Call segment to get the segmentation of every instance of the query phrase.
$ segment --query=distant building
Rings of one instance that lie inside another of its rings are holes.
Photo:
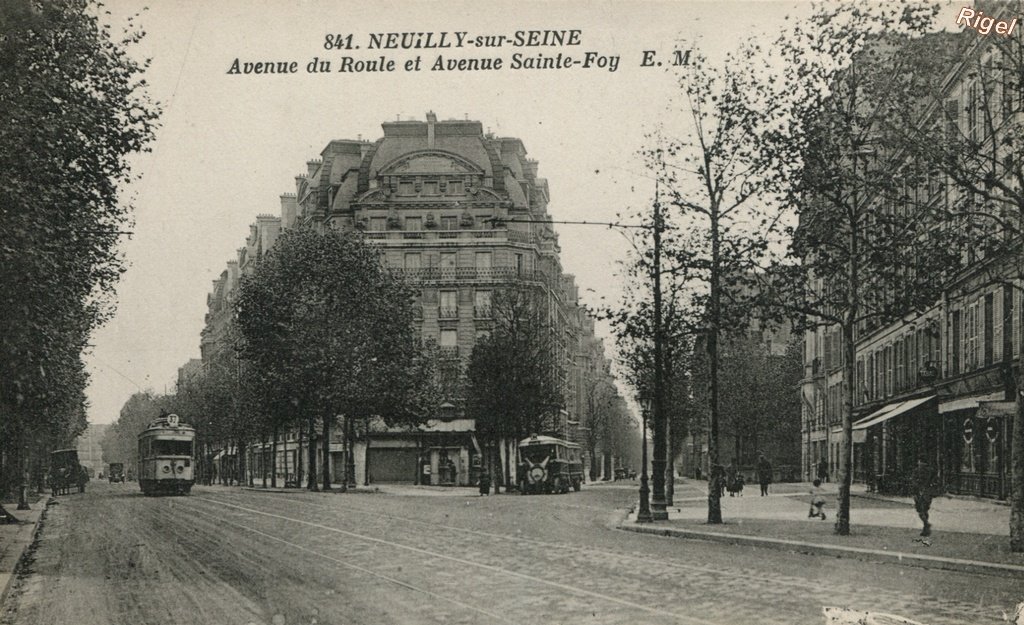
[[[90,470],[94,476],[101,472],[105,472],[105,466],[103,461],[101,443],[109,425],[107,424],[89,424],[85,431],[76,439],[76,447],[78,451],[79,462]]]

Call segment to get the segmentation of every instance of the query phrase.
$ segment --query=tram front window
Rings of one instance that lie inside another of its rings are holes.
[[[542,462],[546,459],[553,459],[556,455],[554,446],[550,445],[536,445],[523,448],[520,448],[522,456],[527,460],[534,463],[538,463]]]
[[[168,440],[155,440],[152,444],[152,450],[155,455],[167,455],[192,456],[192,444],[190,441]]]

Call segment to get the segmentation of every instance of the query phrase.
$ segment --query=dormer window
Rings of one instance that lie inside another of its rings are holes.
[[[465,191],[463,181],[449,181],[447,185],[447,195],[464,195]]]
[[[438,181],[425,181],[423,185],[423,195],[434,196],[439,195],[439,185]]]
[[[413,182],[411,181],[400,181],[398,187],[398,191],[399,195],[406,196],[411,196],[415,194]]]

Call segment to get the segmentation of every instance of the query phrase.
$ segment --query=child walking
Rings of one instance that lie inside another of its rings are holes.
[[[820,479],[815,479],[810,490],[811,498],[811,505],[808,517],[811,518],[816,516],[825,521],[826,516],[823,510],[825,503],[825,499],[822,493]]]

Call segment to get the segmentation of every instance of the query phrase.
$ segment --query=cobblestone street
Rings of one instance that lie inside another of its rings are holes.
[[[926,623],[996,623],[1019,599],[1019,580],[632,534],[610,529],[633,500],[635,483],[588,486],[581,493],[563,496],[474,496],[470,489],[383,488],[379,493],[319,494],[299,492],[272,493],[220,487],[200,488],[189,498],[144,498],[130,486],[100,485],[85,495],[65,498],[50,508],[27,574],[17,582],[2,621],[5,625],[60,623],[270,623],[278,613],[291,623],[517,623],[540,620],[551,623],[821,623],[821,606],[834,605],[897,614]]]

